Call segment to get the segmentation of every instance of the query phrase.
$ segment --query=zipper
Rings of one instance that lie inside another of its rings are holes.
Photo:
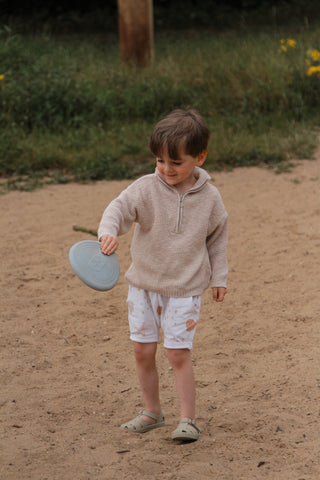
[[[179,200],[178,215],[177,222],[176,233],[180,233],[182,220],[182,216],[183,204],[184,194],[179,194]]]

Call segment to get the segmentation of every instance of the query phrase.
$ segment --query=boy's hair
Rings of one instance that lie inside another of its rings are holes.
[[[164,148],[167,148],[168,155],[171,159],[178,160],[181,153],[195,157],[207,149],[210,133],[201,116],[196,110],[184,110],[178,109],[173,111],[164,117],[155,125],[150,141],[149,146],[152,153],[156,156],[162,156]]]

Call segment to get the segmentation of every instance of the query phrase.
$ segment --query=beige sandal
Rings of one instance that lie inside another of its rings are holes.
[[[172,439],[175,440],[186,442],[190,442],[198,440],[198,439],[200,435],[200,428],[199,428],[194,420],[189,418],[183,418],[180,422],[178,426],[171,436]]]
[[[151,412],[145,410],[141,410],[138,416],[126,423],[122,424],[120,428],[136,433],[144,433],[153,429],[161,427],[165,425],[164,416],[162,412],[158,415]],[[145,420],[141,419],[142,415],[152,418],[156,422],[148,424]]]

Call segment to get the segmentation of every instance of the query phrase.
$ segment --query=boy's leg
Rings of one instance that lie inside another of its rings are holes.
[[[144,343],[134,342],[134,349],[136,364],[136,369],[144,400],[145,406],[145,410],[150,411],[158,416],[161,412],[159,393],[159,383],[158,372],[156,366],[156,359],[157,343]],[[156,422],[151,418],[144,415],[141,417],[145,422],[150,424]]]
[[[195,384],[191,357],[191,353],[189,349],[167,349],[167,356],[175,374],[177,392],[180,404],[180,412],[181,418],[188,418],[195,419]]]
[[[184,442],[196,441],[199,437],[201,431],[195,422],[195,386],[190,349],[167,349],[168,357],[175,373],[177,391],[180,403],[180,410],[181,420],[177,428],[172,432],[171,439]]]

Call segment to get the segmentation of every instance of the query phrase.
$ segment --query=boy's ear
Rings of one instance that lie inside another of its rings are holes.
[[[207,151],[204,151],[200,153],[197,158],[197,166],[201,167],[205,161],[207,156]]]

